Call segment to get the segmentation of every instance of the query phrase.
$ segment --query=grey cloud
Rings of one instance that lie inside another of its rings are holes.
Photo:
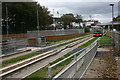
[[[51,12],[53,8],[54,9],[57,11],[59,11],[60,14],[71,13],[75,14],[79,14],[83,15],[84,18],[87,19],[89,18],[89,15],[92,15],[93,19],[99,19],[99,20],[104,22],[106,21],[108,21],[106,22],[111,21],[111,7],[109,5],[111,2],[52,2],[48,3],[45,5],[48,6],[48,9],[49,7]],[[115,4],[114,8],[115,16],[117,16],[118,12],[118,3],[116,2],[112,2],[113,3]]]
[[[64,8],[71,11],[76,11],[77,13],[88,14],[88,13],[93,14],[99,14],[97,13],[102,14],[106,14],[111,12],[111,9],[108,2],[98,2],[100,3],[96,2],[91,2],[87,3],[81,2],[75,2],[69,3],[71,2],[65,3],[61,3],[63,2],[51,5],[51,7],[57,8],[61,8],[59,7]],[[117,11],[117,3],[113,3],[115,4],[115,11]]]

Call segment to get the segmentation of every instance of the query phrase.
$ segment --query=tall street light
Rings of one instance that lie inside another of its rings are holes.
[[[59,19],[59,12],[57,10],[58,17]]]
[[[55,24],[54,13],[54,8],[53,11],[53,24],[55,30]]]
[[[114,12],[114,4],[110,4],[108,5],[112,7],[112,27],[113,29],[113,24]]]
[[[37,31],[38,29],[37,34],[38,32],[37,37],[37,44],[39,44],[38,40],[39,42],[39,17],[38,6],[38,2],[37,4]]]
[[[9,27],[8,22],[8,6],[7,8],[8,5],[6,3],[6,17],[7,27],[6,25],[7,29],[7,40],[8,38],[9,32],[8,31]]]

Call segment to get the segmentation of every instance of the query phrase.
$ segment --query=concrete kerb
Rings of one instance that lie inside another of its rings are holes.
[[[13,55],[22,53],[26,52],[31,51],[31,49],[27,49],[27,50],[20,51],[9,54],[4,54],[0,56],[1,57],[3,58],[6,57]]]

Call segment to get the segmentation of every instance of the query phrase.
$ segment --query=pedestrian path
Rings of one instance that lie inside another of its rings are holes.
[[[109,49],[107,48],[98,48],[97,51],[96,57],[94,58],[91,64],[88,68],[86,72],[82,78],[85,79],[91,78],[97,80],[99,78],[103,78],[103,73],[105,69],[105,68],[107,65],[104,60],[103,57],[103,55],[109,52]]]

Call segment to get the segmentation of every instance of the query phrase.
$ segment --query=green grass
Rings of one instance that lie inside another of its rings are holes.
[[[50,63],[49,64],[49,65],[45,67],[30,75],[23,80],[30,79],[41,79],[48,78],[48,66],[52,65],[64,59],[73,54],[74,53],[68,53],[62,57],[57,59],[54,61]],[[63,62],[52,68],[52,77],[53,77],[61,71],[64,67],[70,63],[71,63],[74,58],[74,56],[70,58]],[[77,56],[78,56],[78,55],[77,54]]]
[[[48,64],[52,65],[58,62],[67,57],[71,55],[70,53],[67,54],[63,56],[64,57],[59,58],[56,60]]]
[[[48,78],[48,66],[52,65],[58,62],[71,55],[73,54],[68,53],[67,54],[60,58],[59,58],[56,60],[50,63],[49,64],[49,65],[39,70],[26,78],[24,79],[27,80],[25,79],[36,78],[40,78],[38,79],[43,78]],[[73,57],[63,62],[52,68],[52,72],[53,70],[54,72],[52,76],[54,76],[58,73],[63,69],[63,66],[67,65],[71,62]],[[61,69],[61,67],[62,67],[62,68]],[[59,70],[58,71],[58,69],[59,69]]]
[[[105,36],[103,36],[100,40],[100,44],[103,45],[113,44],[112,43],[112,38]]]
[[[93,43],[94,41],[98,39],[98,37],[96,37],[86,43],[80,46],[81,47],[86,47]]]
[[[68,53],[62,57],[57,59],[56,60],[50,63],[49,64],[49,65],[39,70],[36,72],[25,78],[25,80],[27,79],[31,79],[31,78],[33,79],[34,77],[35,79],[40,79],[40,78],[43,79],[43,78],[48,78],[48,66],[52,65],[66,58],[69,56],[72,55],[72,53],[70,54],[70,53]],[[52,71],[53,73],[52,73],[52,77],[54,76],[62,70],[66,65],[68,65],[70,62],[72,62],[73,59],[74,59],[74,57],[72,57],[67,60],[59,64],[58,65],[52,68]],[[89,44],[90,45],[91,43],[94,42],[97,38],[95,38],[89,41],[87,44],[84,45],[88,45]],[[83,38],[77,39],[77,40],[74,40],[61,45],[65,45],[69,43],[73,42],[78,40],[83,39]],[[78,56],[78,54],[77,55]],[[88,36],[87,36],[88,37]],[[85,38],[85,37],[84,38]]]
[[[35,80],[39,80],[43,78],[48,78],[48,67],[45,67],[41,69],[30,75],[24,79],[22,80],[33,80],[31,79]]]
[[[40,54],[42,53],[31,53],[29,54],[28,54],[21,56],[8,60],[2,62],[2,66],[5,66],[11,63],[13,63],[26,59],[36,55]]]
[[[54,42],[46,42],[46,44],[52,44],[56,42]]]
[[[58,45],[55,47],[58,47],[66,45],[79,40],[89,37],[90,36],[88,36],[78,39],[74,40],[64,43]]]

